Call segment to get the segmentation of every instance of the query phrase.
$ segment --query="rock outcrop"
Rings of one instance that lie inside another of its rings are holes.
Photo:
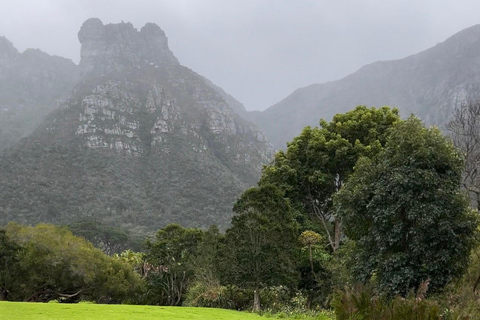
[[[136,30],[131,23],[110,24],[104,25],[98,18],[91,18],[84,22],[78,34],[78,38],[81,44],[81,58],[80,67],[84,76],[97,76],[106,74],[113,71],[122,72],[127,71],[132,68],[139,68],[149,65],[153,66],[173,64],[179,65],[178,61],[168,47],[168,40],[163,30],[155,24],[151,23],[146,24],[140,31]]]

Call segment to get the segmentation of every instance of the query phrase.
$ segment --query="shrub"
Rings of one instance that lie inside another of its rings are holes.
[[[239,310],[246,310],[252,308],[251,298],[254,293],[250,290],[242,289],[235,286],[222,286],[218,283],[215,282],[211,283],[206,283],[201,281],[197,281],[188,290],[184,304],[185,306],[202,307],[209,307],[230,309]]]
[[[438,302],[421,298],[419,293],[415,296],[411,294],[404,298],[398,296],[393,299],[388,299],[384,296],[376,295],[370,287],[357,286],[354,290],[347,289],[337,292],[332,304],[334,308],[337,320],[342,320],[363,319],[368,320],[372,319],[379,320],[403,320],[407,319],[418,320],[445,320],[444,313],[441,312],[441,308]]]

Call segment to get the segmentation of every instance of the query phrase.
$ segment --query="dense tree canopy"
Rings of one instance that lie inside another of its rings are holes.
[[[466,267],[476,223],[464,194],[460,192],[460,180],[463,168],[462,158],[452,145],[437,128],[426,129],[419,119],[412,117],[407,120],[397,124],[388,137],[384,150],[375,159],[363,158],[355,166],[355,171],[336,198],[336,205],[343,218],[345,235],[356,241],[354,272],[357,279],[364,281],[375,276],[381,289],[391,294],[406,294],[410,288],[416,288],[422,281],[430,280],[430,288],[434,290],[443,287],[451,278],[460,274]]]
[[[319,128],[306,127],[299,136],[289,143],[286,152],[281,151],[276,154],[272,164],[264,168],[260,184],[272,184],[285,191],[285,196],[291,200],[293,207],[305,215],[301,225],[308,228],[306,220],[315,217],[321,222],[332,250],[338,249],[340,243],[341,229],[341,222],[339,217],[332,209],[332,197],[342,186],[351,173],[358,158],[363,155],[372,156],[380,151],[385,142],[388,129],[395,123],[400,121],[398,110],[387,107],[379,108],[360,106],[349,112],[336,115],[330,123],[321,119]]]

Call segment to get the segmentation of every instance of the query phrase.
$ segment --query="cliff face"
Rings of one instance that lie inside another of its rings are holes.
[[[442,125],[448,121],[452,109],[466,101],[480,98],[480,24],[462,31],[434,47],[420,53],[399,60],[375,62],[342,79],[322,84],[314,84],[297,90],[283,100],[264,111],[250,114],[250,119],[258,124],[278,149],[285,148],[285,143],[300,133],[303,127],[307,125],[317,126],[320,118],[330,120],[334,114],[346,112],[358,105],[377,106],[388,105],[398,107],[402,115],[407,116],[414,113],[429,124]]]
[[[90,19],[84,23],[79,33],[82,49],[81,71],[84,78],[74,89],[71,97],[40,126],[33,135],[18,144],[0,159],[0,223],[12,220],[31,223],[43,221],[62,223],[93,217],[99,220],[142,230],[153,230],[168,223],[175,222],[188,226],[206,227],[214,223],[224,227],[230,222],[232,203],[245,188],[256,183],[262,166],[273,157],[273,149],[264,136],[254,125],[240,118],[217,91],[211,88],[204,78],[187,68],[180,65],[169,49],[165,35],[158,26],[149,23],[138,32],[131,24],[104,25],[97,19]]]
[[[148,23],[138,32],[131,23],[110,24],[104,25],[99,19],[93,18],[84,22],[78,34],[78,38],[81,44],[81,60],[80,65],[83,75],[92,76],[104,75],[113,71],[118,71],[122,72],[134,68],[139,68],[149,65],[163,65],[174,64],[179,65],[178,61],[168,47],[168,40],[164,32],[156,25],[152,23]]]
[[[78,79],[79,71],[77,66],[70,60],[49,55],[38,50],[29,49],[22,53],[18,52],[7,38],[0,37],[0,153],[6,148],[11,146],[23,137],[29,134],[43,121],[44,117],[58,105],[58,100],[66,97]]]

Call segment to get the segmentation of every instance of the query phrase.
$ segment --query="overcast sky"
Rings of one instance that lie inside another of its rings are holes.
[[[462,29],[480,23],[480,1],[466,0],[449,1],[445,0],[293,0],[289,1],[235,0],[134,0],[0,0],[0,34],[8,38],[20,52],[28,48],[38,48],[48,53],[70,58],[77,64],[81,56],[77,33],[82,23],[88,18],[97,17],[106,23],[130,22],[139,30],[146,22],[154,22],[166,32],[171,50],[182,64],[205,76],[238,99],[250,110],[267,108],[285,97],[298,87],[339,79],[374,61],[397,59],[422,51],[444,40]]]

